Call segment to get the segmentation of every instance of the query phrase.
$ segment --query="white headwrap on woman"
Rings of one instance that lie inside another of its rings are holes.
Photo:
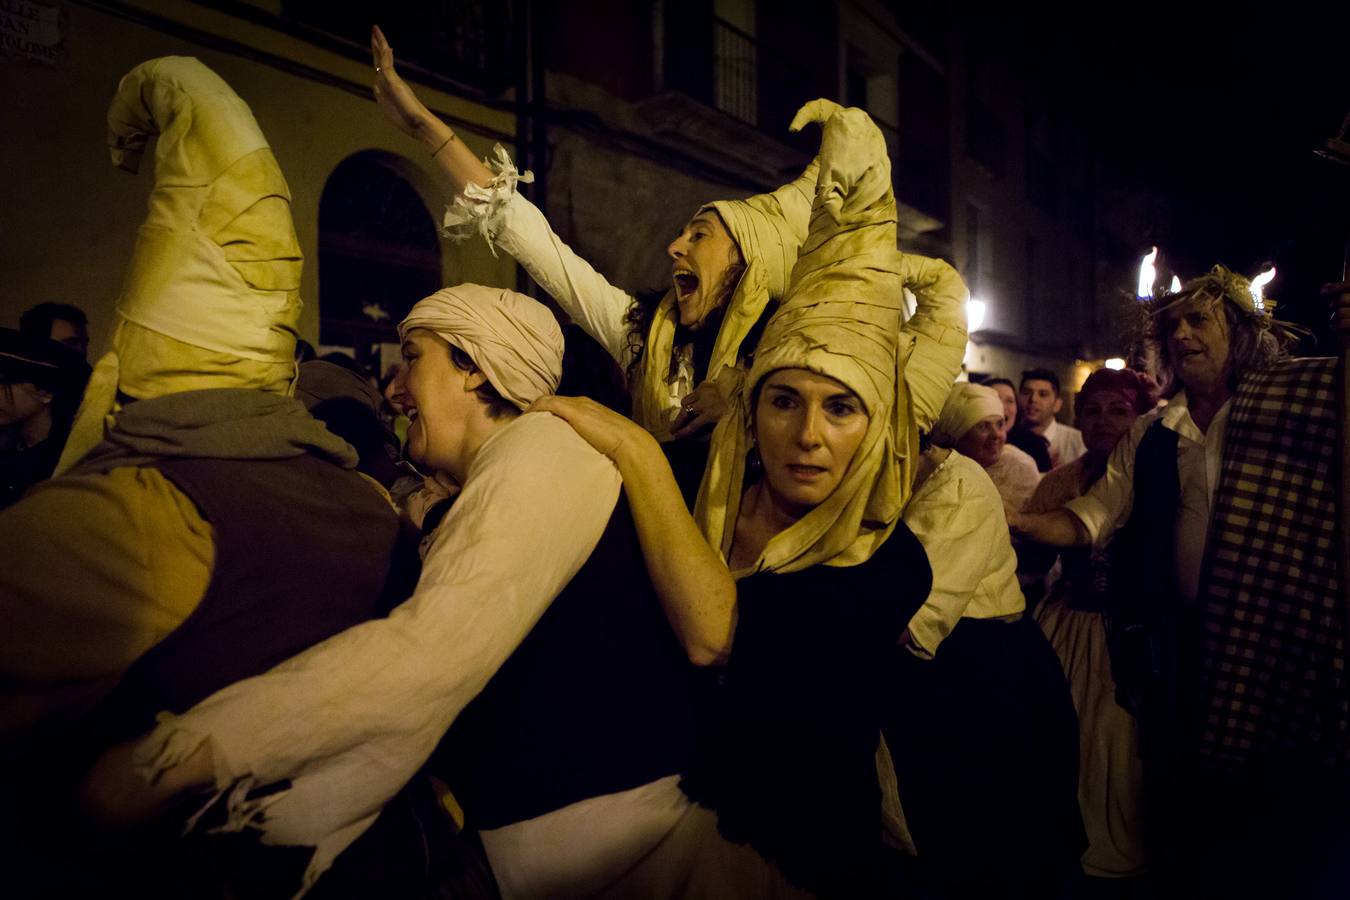
[[[290,394],[297,371],[293,355],[302,304],[299,296],[302,256],[291,219],[289,190],[274,157],[249,108],[219,76],[193,57],[162,57],[138,65],[122,79],[107,115],[112,164],[135,173],[148,139],[157,137],[154,187],[118,302],[111,350],[98,361],[57,471],[65,471],[101,440],[118,391],[140,400],[196,389],[245,388]]]
[[[443,289],[417,303],[399,326],[401,340],[411,329],[427,329],[469,355],[503,398],[523,410],[540,397],[555,393],[560,380],[564,347],[563,334],[552,313],[536,300],[510,290],[471,284],[463,284]]]
[[[1003,416],[1004,412],[1002,402],[994,389],[988,386],[962,382],[954,385],[931,432],[932,443],[950,449],[974,426],[989,416]]]
[[[859,396],[869,416],[868,430],[836,489],[826,500],[770,540],[751,571],[793,572],[818,563],[843,566],[864,562],[889,535],[901,511],[903,494],[895,440],[897,348],[901,319],[901,257],[896,248],[896,210],[885,138],[864,112],[820,99],[804,106],[793,121],[793,131],[810,122],[823,122],[819,177],[808,237],[802,245],[785,301],[767,325],[748,379],[714,432],[713,445],[694,515],[709,542],[728,557],[740,504],[755,394],[762,379],[777,369],[802,368],[837,379]]]

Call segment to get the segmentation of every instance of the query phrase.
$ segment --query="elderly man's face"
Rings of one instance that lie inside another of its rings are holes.
[[[1219,386],[1227,376],[1229,351],[1229,331],[1221,304],[1204,298],[1185,302],[1163,312],[1162,331],[1171,365],[1186,388],[1204,392]]]

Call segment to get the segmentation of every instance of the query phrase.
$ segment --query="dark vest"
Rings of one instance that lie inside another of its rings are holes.
[[[430,772],[446,781],[474,827],[495,828],[532,818],[584,799],[630,789],[685,770],[694,742],[693,708],[689,691],[692,668],[676,639],[650,583],[626,498],[621,495],[603,535],[587,562],[550,605],[528,636],[453,724],[429,764]]]
[[[1107,611],[1108,639],[1118,703],[1140,719],[1142,755],[1156,758],[1175,742],[1182,721],[1181,708],[1186,702],[1187,666],[1181,651],[1188,643],[1184,634],[1192,620],[1176,587],[1175,542],[1180,490],[1177,459],[1179,435],[1156,421],[1148,428],[1137,449],[1134,466],[1132,511],[1128,522],[1115,534],[1109,549],[1110,560]]]
[[[143,656],[127,672],[95,714],[95,731],[101,743],[129,738],[150,729],[159,710],[181,712],[225,686],[262,672],[332,635],[375,616],[397,532],[397,517],[387,502],[356,473],[309,455],[280,460],[173,459],[153,465],[194,502],[214,532],[215,557],[208,589],[197,607],[177,629]]]

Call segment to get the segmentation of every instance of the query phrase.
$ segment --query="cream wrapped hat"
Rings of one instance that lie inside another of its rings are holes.
[[[118,301],[112,349],[99,360],[57,472],[66,470],[102,438],[105,419],[114,410],[117,391],[137,399],[206,388],[247,388],[289,394],[295,379],[294,349],[302,304],[299,295],[302,257],[291,217],[289,188],[249,108],[220,77],[195,58],[162,57],[138,65],[122,79],[107,116],[112,163],[134,173],[150,137],[156,137],[155,184]]]
[[[774,191],[739,200],[717,201],[700,208],[716,210],[736,243],[746,267],[727,302],[710,357],[707,378],[714,381],[725,366],[736,366],[741,345],[769,302],[783,299],[801,241],[806,237],[818,168],[814,160],[799,177]],[[671,409],[666,381],[674,348],[678,317],[675,294],[668,291],[655,312],[647,336],[644,354],[633,386],[633,418],[663,441],[669,438]]]
[[[1004,410],[1001,399],[994,389],[985,385],[962,382],[954,385],[931,431],[931,440],[940,447],[951,448],[972,428],[982,420],[991,416],[1004,416]]]
[[[555,392],[560,381],[565,340],[555,318],[546,307],[529,297],[510,290],[471,284],[463,284],[443,289],[417,303],[399,326],[400,339],[413,329],[427,329],[469,355],[502,397],[522,410],[541,397]]]
[[[899,517],[902,501],[901,479],[894,445],[898,338],[901,322],[901,258],[896,248],[897,222],[889,159],[884,137],[865,112],[820,99],[804,106],[792,123],[795,131],[809,122],[824,122],[817,184],[808,235],[801,247],[785,299],[765,329],[744,387],[714,431],[712,450],[694,514],[709,542],[728,556],[740,505],[753,406],[759,384],[771,371],[799,367],[834,378],[858,394],[869,414],[868,430],[835,491],[826,500],[770,540],[752,571],[792,572],[815,564],[852,565],[865,561],[890,533]]]

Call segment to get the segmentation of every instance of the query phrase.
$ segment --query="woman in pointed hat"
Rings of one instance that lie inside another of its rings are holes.
[[[890,761],[879,749],[881,664],[929,590],[930,573],[924,551],[900,519],[918,452],[918,431],[932,422],[959,367],[964,348],[963,285],[950,265],[896,252],[896,211],[884,138],[864,112],[822,100],[807,104],[793,123],[823,122],[820,169],[810,227],[783,303],[770,319],[747,375],[716,428],[693,516],[686,514],[675,479],[652,435],[584,398],[548,398],[535,405],[562,416],[620,467],[646,559],[669,619],[694,663],[723,666],[711,738],[684,784],[687,793],[716,814],[722,835],[753,847],[794,885],[822,896],[883,895],[889,888],[877,767]],[[902,285],[919,295],[919,311],[901,328]]]
[[[458,238],[481,234],[492,248],[503,247],[624,370],[630,385],[633,418],[663,441],[692,434],[712,424],[722,413],[735,380],[726,380],[725,370],[746,362],[768,307],[782,299],[807,223],[817,168],[814,162],[798,178],[775,191],[741,200],[723,200],[702,206],[666,249],[671,259],[671,287],[653,309],[613,285],[576,254],[552,231],[540,210],[516,192],[516,182],[533,180],[530,173],[519,174],[501,146],[487,166],[446,125],[423,105],[395,69],[393,51],[378,26],[372,32],[376,100],[397,128],[425,145],[456,194],[445,216],[446,232]]]

